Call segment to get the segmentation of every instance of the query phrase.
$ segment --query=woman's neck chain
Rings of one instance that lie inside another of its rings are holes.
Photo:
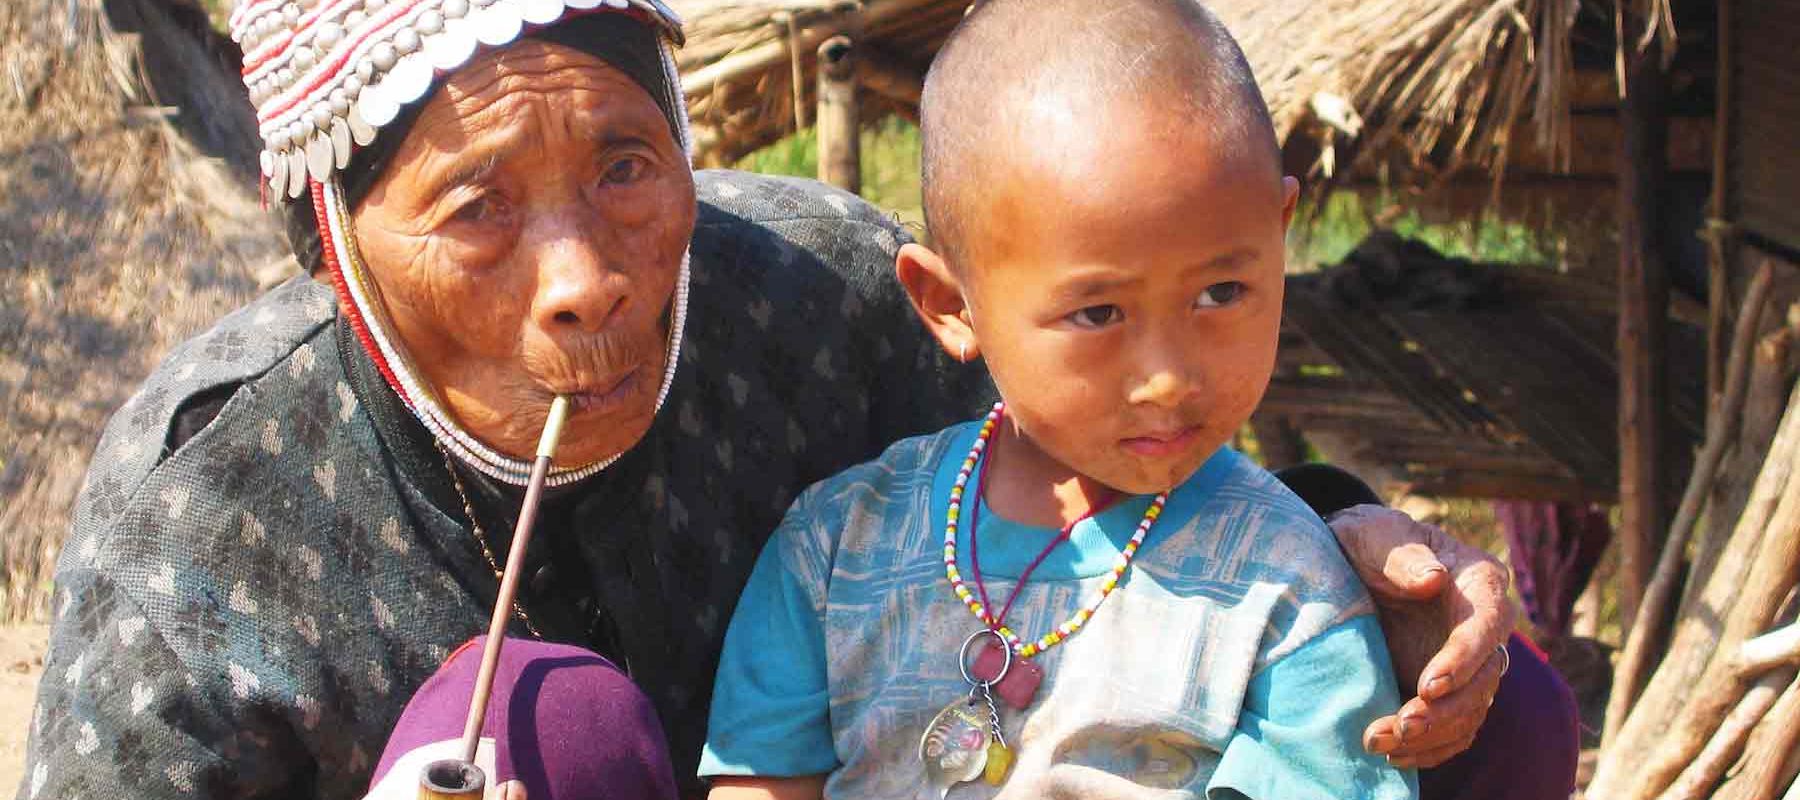
[[[471,527],[474,538],[484,559],[489,566],[497,583],[502,579],[503,569],[493,552],[456,468],[454,459],[441,443],[434,440],[434,444],[444,459],[444,463]],[[519,600],[515,598],[512,604],[515,615],[526,627],[533,637],[543,640],[543,635],[538,629]]]

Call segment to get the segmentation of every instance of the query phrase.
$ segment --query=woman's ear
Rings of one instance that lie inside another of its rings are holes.
[[[916,312],[946,352],[963,362],[979,357],[979,346],[971,323],[971,316],[960,281],[943,257],[923,245],[908,242],[900,248],[896,258],[896,273]]]

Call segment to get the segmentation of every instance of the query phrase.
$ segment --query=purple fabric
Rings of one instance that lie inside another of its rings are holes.
[[[1508,645],[1510,667],[1472,747],[1440,766],[1420,771],[1421,800],[1567,800],[1574,788],[1580,746],[1577,709],[1571,689],[1533,645],[1515,633]]]
[[[1553,641],[1569,634],[1573,604],[1586,585],[1612,533],[1606,511],[1590,504],[1517,501],[1496,501],[1493,508],[1505,532],[1518,590],[1528,615],[1542,641]]]
[[[596,653],[572,646],[509,638],[503,647],[482,735],[496,741],[496,775],[488,776],[492,785],[520,779],[532,800],[674,800],[677,795],[662,728],[650,702],[624,673]],[[371,783],[379,781],[402,755],[422,746],[461,736],[486,636],[480,636],[459,648],[411,699],[393,731]]]

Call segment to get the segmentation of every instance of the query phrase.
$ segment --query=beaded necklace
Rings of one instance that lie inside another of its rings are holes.
[[[954,592],[980,621],[1003,638],[1018,658],[1029,659],[1064,641],[1080,630],[1116,588],[1155,521],[1160,516],[1169,492],[1159,493],[1146,510],[1132,537],[1123,549],[1098,593],[1068,619],[1033,642],[1025,642],[986,606],[964,582],[957,566],[956,538],[965,489],[1004,413],[1004,402],[997,402],[984,421],[975,442],[960,468],[951,491],[945,529],[944,558],[946,574]]]
[[[1001,731],[999,710],[992,697],[996,691],[1011,705],[1023,709],[1033,700],[1042,672],[1029,660],[1078,633],[1117,587],[1167,501],[1168,491],[1156,495],[1095,596],[1066,620],[1033,642],[1025,642],[1004,623],[1005,611],[995,617],[985,601],[985,588],[980,598],[964,583],[957,565],[956,539],[966,487],[1004,415],[1004,402],[997,402],[984,420],[975,441],[958,472],[952,488],[946,518],[944,549],[945,572],[954,592],[984,627],[965,639],[958,653],[959,670],[971,689],[969,695],[942,709],[927,727],[918,746],[929,784],[943,797],[953,785],[982,777],[996,787],[1004,782],[1014,757]],[[981,652],[971,670],[969,649],[985,639],[998,639]],[[1014,598],[1032,570],[1027,570],[1014,588]],[[1052,549],[1069,535],[1072,524],[1051,545]],[[973,550],[976,532],[971,525],[970,536]],[[1037,561],[1048,555],[1048,547]]]

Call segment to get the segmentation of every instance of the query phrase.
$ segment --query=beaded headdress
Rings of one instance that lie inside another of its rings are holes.
[[[244,50],[243,78],[256,113],[263,149],[260,157],[262,173],[272,195],[299,199],[311,180],[321,181],[347,165],[354,148],[367,146],[404,106],[425,97],[438,74],[450,72],[468,62],[481,47],[501,47],[519,39],[529,28],[551,25],[574,13],[608,9],[641,15],[664,32],[667,42],[682,43],[681,20],[658,0],[251,0],[240,4],[229,19],[232,36]]]
[[[460,425],[410,359],[393,332],[378,286],[365,268],[351,231],[349,205],[337,177],[358,150],[369,146],[406,106],[423,101],[439,77],[467,64],[480,50],[504,47],[530,33],[570,18],[597,13],[623,13],[638,18],[661,33],[658,45],[666,86],[680,89],[671,47],[682,43],[681,20],[660,0],[246,0],[229,19],[232,36],[244,49],[243,77],[258,118],[262,180],[270,198],[297,200],[310,189],[324,259],[349,325],[381,375],[439,444],[467,465],[495,479],[521,486],[528,481],[532,463],[500,454]],[[665,367],[656,403],[658,411],[666,400],[679,358],[689,290],[689,254],[684,251],[671,304]],[[617,455],[593,464],[554,468],[546,482],[555,487],[598,473],[617,459]],[[672,100],[672,118],[678,143],[691,159],[692,141],[685,109],[678,96]]]

